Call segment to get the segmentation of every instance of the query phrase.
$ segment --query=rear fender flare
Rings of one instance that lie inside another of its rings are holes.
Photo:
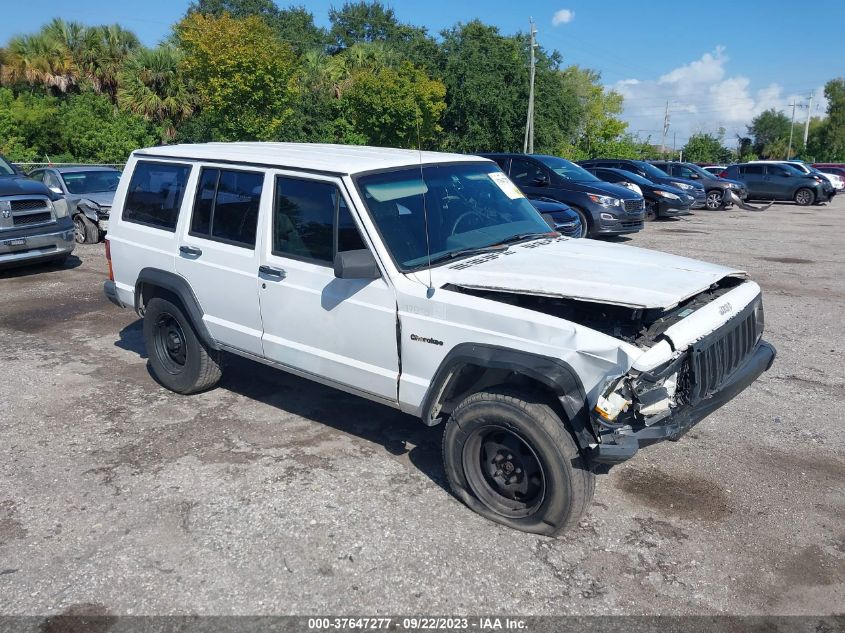
[[[135,312],[143,316],[145,299],[157,289],[163,290],[177,298],[183,306],[199,337],[206,345],[215,350],[220,350],[219,345],[211,335],[207,328],[203,318],[204,313],[195,295],[186,279],[174,273],[153,268],[144,268],[140,272],[136,281],[135,290]]]

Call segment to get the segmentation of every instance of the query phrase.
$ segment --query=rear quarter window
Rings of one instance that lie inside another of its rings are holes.
[[[191,167],[185,164],[139,161],[136,165],[129,184],[122,215],[124,221],[150,226],[172,232],[175,231],[179,213]]]

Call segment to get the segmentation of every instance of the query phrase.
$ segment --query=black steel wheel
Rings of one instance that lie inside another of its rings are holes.
[[[579,450],[564,420],[560,418],[544,393],[502,386],[468,396],[453,411],[444,429],[443,446],[444,467],[453,493],[475,512],[491,520],[522,531],[553,535],[574,527],[587,508],[594,491],[595,477]]]
[[[463,467],[473,493],[487,505],[508,517],[519,518],[527,516],[537,510],[545,497],[545,475],[541,462],[534,451],[523,438],[509,429],[501,426],[492,425],[476,429],[465,442],[463,452]]]
[[[166,312],[161,312],[158,317],[156,325],[154,338],[155,344],[155,352],[159,360],[169,373],[174,375],[184,371],[187,359],[187,345],[184,333],[177,319],[172,315]]]
[[[220,357],[219,352],[211,349],[200,340],[192,324],[175,298],[154,297],[147,302],[144,313],[143,332],[151,370],[155,378],[165,387],[177,393],[190,394],[206,390],[214,386],[221,378]]]

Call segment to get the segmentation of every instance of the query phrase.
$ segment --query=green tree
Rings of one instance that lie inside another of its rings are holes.
[[[707,162],[718,164],[729,162],[732,158],[732,152],[723,146],[721,136],[716,136],[706,133],[696,133],[691,136],[682,150],[683,154],[684,160],[691,162]]]
[[[580,108],[574,109],[580,126],[574,146],[565,144],[557,151],[575,160],[597,157],[639,158],[641,151],[635,139],[627,133],[628,124],[619,118],[623,110],[623,97],[618,93],[606,89],[600,84],[601,75],[593,70],[572,66],[562,70],[562,78],[571,91],[576,95]]]
[[[221,17],[225,14],[237,19],[241,19],[254,16],[261,17],[270,23],[279,15],[279,9],[273,0],[194,0],[189,6],[186,17],[194,13],[198,13],[206,16]]]
[[[193,114],[196,98],[187,83],[180,68],[183,57],[181,51],[170,46],[164,46],[154,49],[142,49],[137,51],[126,61],[120,75],[120,88],[117,95],[119,105],[124,110],[140,116],[146,120],[154,122],[162,131],[165,140],[172,140],[176,134],[176,128]]]
[[[117,110],[106,96],[89,92],[71,96],[60,105],[59,116],[61,123],[57,144],[67,154],[79,161],[112,163],[125,161],[133,149],[157,144],[159,135],[154,126],[140,117]]]
[[[748,128],[748,132],[752,140],[752,152],[766,158],[783,158],[786,153],[791,123],[789,117],[773,108],[763,112],[754,118]]]
[[[276,17],[270,23],[280,38],[291,46],[297,54],[301,55],[308,51],[323,51],[328,43],[328,35],[324,28],[315,26],[313,14],[303,6],[293,6],[286,9],[280,10]]]
[[[295,119],[297,59],[290,46],[279,39],[267,23],[254,15],[238,21],[227,14],[215,17],[193,12],[177,26],[177,35],[185,53],[183,64],[187,79],[193,83],[207,128],[216,140],[278,140],[292,135]]]
[[[348,48],[357,43],[383,41],[394,39],[401,27],[392,8],[385,7],[381,2],[368,2],[363,0],[358,2],[346,2],[339,10],[332,7],[329,11],[329,18],[331,25],[329,34],[332,44],[338,49]]]
[[[462,152],[487,151],[517,151],[522,149],[528,92],[528,74],[524,52],[519,40],[502,36],[496,27],[488,26],[477,20],[444,31],[442,45],[445,61],[442,77],[447,89],[447,106],[444,118],[444,136],[442,145],[445,149]]]
[[[830,81],[826,84],[824,93],[828,103],[827,116],[818,126],[816,130],[811,130],[811,135],[814,139],[814,149],[817,159],[834,162],[845,162],[845,79],[839,78]]]
[[[446,88],[441,82],[429,78],[424,71],[404,61],[397,68],[385,67],[373,70],[365,69],[355,73],[347,90],[343,93],[341,107],[347,113],[355,139],[361,138],[365,144],[411,148],[421,145],[428,148],[433,147],[441,130],[440,120],[445,107]]]
[[[73,52],[75,61],[82,75],[90,81],[95,91],[107,94],[113,102],[116,102],[119,79],[122,66],[130,55],[141,48],[140,42],[135,34],[116,24],[94,27],[85,30],[82,40]]]
[[[49,96],[26,92],[16,95],[8,88],[0,88],[0,151],[13,161],[26,162],[40,159],[46,154],[53,154],[57,148],[55,142],[60,124],[58,116],[58,100]]]

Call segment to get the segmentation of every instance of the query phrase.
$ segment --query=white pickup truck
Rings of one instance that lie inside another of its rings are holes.
[[[679,436],[739,393],[772,365],[775,350],[762,340],[763,312],[760,288],[741,271],[624,245],[564,238],[553,231],[494,162],[480,157],[382,148],[278,143],[234,143],[157,147],[137,151],[129,158],[115,197],[107,248],[111,276],[104,289],[111,302],[141,314],[151,370],[163,386],[185,395],[212,388],[220,378],[222,353],[238,354],[418,416],[427,426],[445,422],[443,449],[445,469],[455,494],[480,515],[521,530],[553,535],[575,524],[593,495],[595,475],[635,455],[639,447]]]

